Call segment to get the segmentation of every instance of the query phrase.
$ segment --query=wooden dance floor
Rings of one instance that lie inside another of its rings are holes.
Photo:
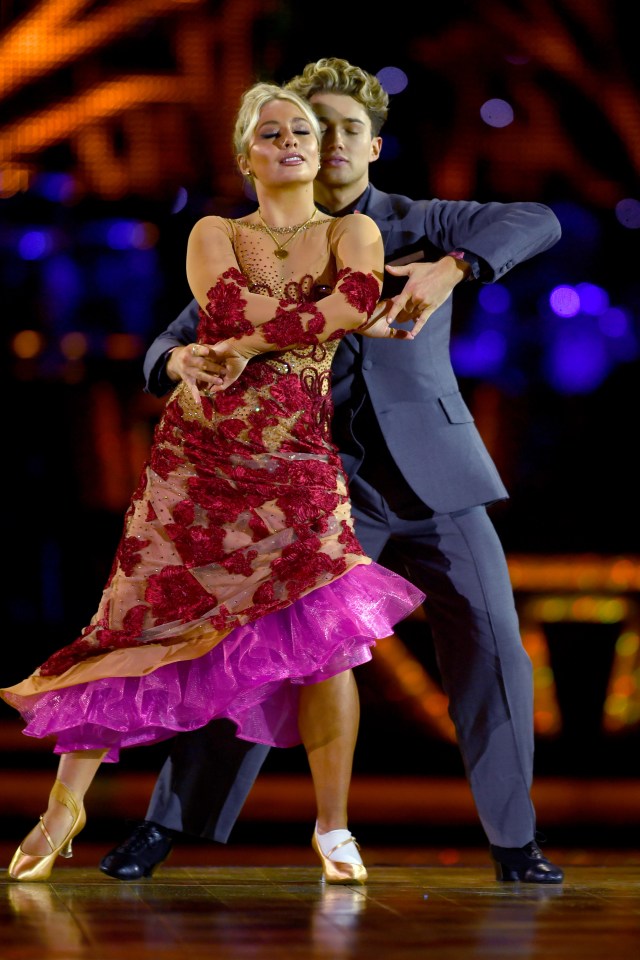
[[[629,960],[640,955],[640,781],[538,779],[533,793],[540,821],[549,832],[546,852],[565,870],[566,882],[560,886],[497,883],[485,847],[467,839],[482,836],[468,786],[462,779],[383,777],[356,777],[352,787],[351,817],[370,874],[366,887],[325,886],[310,841],[315,807],[309,777],[266,773],[257,780],[228,845],[181,840],[152,879],[127,884],[104,876],[97,867],[102,856],[128,835],[132,822],[144,816],[156,772],[107,770],[96,781],[87,803],[88,825],[74,843],[73,860],[60,860],[48,883],[10,883],[6,870],[17,843],[36,822],[51,784],[52,769],[37,769],[37,757],[9,752],[0,773],[0,960],[319,960]]]
[[[564,886],[496,883],[484,851],[468,851],[448,866],[440,861],[454,858],[454,851],[366,850],[370,878],[365,887],[325,886],[310,851],[295,849],[224,849],[225,863],[213,866],[198,862],[212,859],[212,847],[176,851],[151,879],[126,884],[101,875],[96,864],[106,848],[97,846],[94,851],[85,847],[81,860],[61,863],[47,883],[9,883],[5,869],[0,872],[0,957],[4,960],[129,960],[304,960],[468,960],[472,958],[514,960],[610,960],[637,957],[640,947],[640,853],[553,853],[567,873]],[[4,864],[10,851],[1,850]]]

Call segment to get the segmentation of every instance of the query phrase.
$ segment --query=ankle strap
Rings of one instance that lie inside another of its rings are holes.
[[[338,843],[327,853],[324,855],[329,859],[331,859],[332,854],[343,846],[353,843],[356,848],[360,851],[360,846],[351,834],[349,837],[342,841]]]
[[[75,820],[79,816],[80,806],[78,799],[68,786],[61,781],[56,779],[53,787],[51,791],[51,796],[57,801],[65,806],[70,812]]]

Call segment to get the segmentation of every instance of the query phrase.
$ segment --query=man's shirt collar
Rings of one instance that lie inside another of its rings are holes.
[[[363,193],[355,200],[350,204],[335,213],[331,213],[329,210],[318,203],[316,205],[321,212],[330,216],[341,217],[351,213],[357,210],[360,211],[363,206],[364,206],[370,192],[371,186],[370,183]]]

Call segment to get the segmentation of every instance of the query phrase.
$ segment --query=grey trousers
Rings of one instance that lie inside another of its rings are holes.
[[[536,825],[530,793],[533,767],[533,691],[531,663],[523,647],[504,551],[486,509],[482,505],[453,514],[436,516],[416,502],[390,504],[364,480],[355,477],[350,486],[356,533],[366,553],[377,560],[385,546],[393,555],[393,566],[426,593],[425,609],[459,747],[479,817],[490,844],[519,848],[534,838]],[[235,725],[218,719],[202,729],[176,736],[155,787],[145,818],[172,829],[225,843],[270,748],[242,741],[234,736]]]

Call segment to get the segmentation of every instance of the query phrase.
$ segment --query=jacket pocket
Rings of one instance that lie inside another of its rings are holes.
[[[474,419],[460,392],[440,397],[439,402],[451,424],[473,422]]]

